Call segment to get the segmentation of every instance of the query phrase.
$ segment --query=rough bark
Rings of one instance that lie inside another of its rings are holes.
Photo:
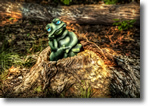
[[[40,85],[42,94],[38,97],[52,97],[56,96],[61,97],[61,93],[65,97],[131,97],[135,98],[136,97],[140,97],[140,72],[139,61],[135,59],[132,59],[129,57],[118,55],[111,55],[111,53],[106,51],[106,48],[102,49],[98,47],[98,46],[91,42],[86,39],[79,37],[79,40],[82,45],[84,50],[77,55],[77,56],[61,59],[57,61],[48,61],[50,51],[50,47],[48,47],[41,52],[38,58],[36,63],[26,75],[25,75],[20,83],[11,85],[12,80],[6,80],[4,83],[3,92],[6,97],[36,97],[37,95],[29,95]],[[106,64],[106,62],[110,63],[114,63],[114,65]],[[48,90],[48,96],[46,91],[46,90]],[[44,95],[46,92],[46,96]]]
[[[104,24],[108,25],[113,23],[114,22],[113,19],[120,19],[127,20],[136,19],[136,25],[140,25],[140,7],[138,3],[133,2],[129,4],[119,5],[84,5],[62,6],[55,7],[49,6],[45,7],[38,4],[17,4],[11,3],[5,2],[7,3],[0,3],[0,8],[1,8],[0,12],[2,15],[7,13],[12,12],[18,15],[19,12],[19,18],[24,18],[34,20],[44,21],[48,21],[50,22],[53,18],[58,17],[62,19],[71,23],[84,24]]]

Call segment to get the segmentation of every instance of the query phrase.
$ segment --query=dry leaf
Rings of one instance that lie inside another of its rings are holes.
[[[16,69],[13,65],[9,70],[10,73],[19,73],[20,71],[19,72],[20,67],[16,67]]]

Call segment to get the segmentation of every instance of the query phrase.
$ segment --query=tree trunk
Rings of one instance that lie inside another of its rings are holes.
[[[44,21],[48,21],[50,22],[53,18],[58,17],[62,19],[71,23],[84,24],[101,24],[110,25],[115,22],[113,20],[113,19],[117,19],[128,20],[136,19],[136,25],[140,25],[140,5],[135,2],[129,3],[131,4],[115,5],[104,5],[106,4],[98,5],[80,5],[66,6],[62,6],[54,7],[50,6],[44,7],[38,4],[19,4],[7,2],[5,3],[0,3],[0,9],[1,7],[0,13],[4,18],[4,14],[7,15],[11,13],[14,14],[11,16],[17,15],[19,16],[15,18],[22,18],[34,20]]]
[[[5,97],[131,97],[133,98],[140,97],[140,69],[139,64],[140,62],[136,59],[132,59],[128,57],[112,53],[112,51],[108,52],[110,49],[103,48],[99,48],[96,44],[89,41],[85,38],[79,36],[79,40],[82,45],[84,50],[77,55],[73,57],[64,58],[57,61],[49,61],[50,47],[48,47],[41,52],[38,58],[36,63],[26,75],[24,75],[22,80],[18,82],[18,76],[16,76],[11,79],[7,79],[4,83],[3,92]],[[13,82],[15,79],[16,83]]]

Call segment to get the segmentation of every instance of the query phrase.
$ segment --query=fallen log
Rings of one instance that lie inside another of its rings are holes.
[[[53,18],[57,17],[62,19],[71,23],[84,24],[101,24],[110,25],[115,22],[113,20],[113,19],[117,19],[128,20],[136,19],[136,21],[135,25],[140,25],[140,5],[135,2],[129,3],[130,4],[114,5],[107,5],[103,4],[99,5],[82,5],[64,6],[53,7],[51,6],[42,6],[38,4],[31,4],[27,3],[25,4],[5,2],[1,2],[0,5],[1,11],[0,9],[0,14],[4,16],[4,14],[6,15],[12,13],[12,17],[14,14],[18,15],[19,13],[19,17],[16,18],[21,18],[35,20],[44,21],[48,21],[50,22]]]
[[[79,40],[82,45],[84,50],[79,53],[75,56],[62,59],[55,61],[49,61],[50,47],[48,47],[41,52],[39,56],[35,65],[31,69],[23,78],[19,84],[17,80],[17,77],[10,79],[4,81],[3,94],[6,97],[127,97],[136,98],[140,97],[140,70],[139,61],[135,59],[131,59],[125,56],[116,55],[112,55],[107,49],[102,49],[98,47],[95,43],[91,42],[86,39],[79,37]],[[11,84],[14,80],[14,78],[17,83]],[[109,64],[110,62],[115,64],[112,66]],[[106,63],[105,61],[111,61]]]

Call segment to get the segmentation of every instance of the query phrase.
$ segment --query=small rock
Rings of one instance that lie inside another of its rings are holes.
[[[7,79],[12,79],[14,77],[10,76],[12,77],[8,77]]]
[[[20,76],[19,75],[18,79],[22,79],[24,77]]]

